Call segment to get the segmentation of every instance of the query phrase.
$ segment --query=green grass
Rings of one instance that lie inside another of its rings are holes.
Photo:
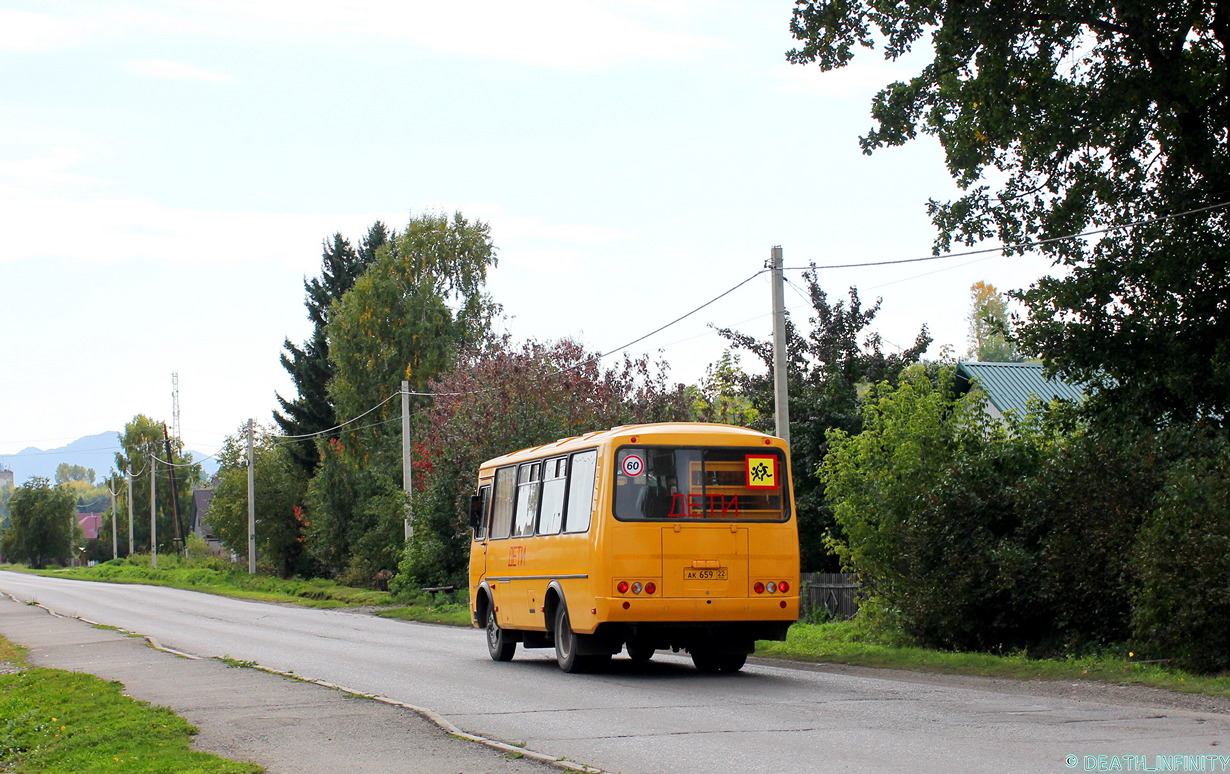
[[[374,611],[377,616],[401,620],[405,620],[467,627],[471,625],[471,618],[468,605],[455,603],[437,605],[427,604],[397,607]]]
[[[148,556],[133,556],[126,559],[112,560],[92,567],[29,571],[37,574],[65,578],[123,583],[159,585],[260,601],[287,602],[313,607],[330,608],[358,606],[385,606],[393,604],[393,597],[387,592],[350,587],[325,579],[285,579],[263,574],[249,574],[246,570],[217,559],[182,559],[175,555],[160,555],[157,569],[150,566]],[[25,569],[15,566],[7,569]]]
[[[1001,655],[942,651],[913,646],[903,634],[876,632],[861,621],[841,621],[819,624],[794,624],[785,642],[761,642],[757,644],[756,656],[938,673],[1022,679],[1067,680],[1091,680],[1119,684],[1132,684],[1213,696],[1230,697],[1230,675],[1197,675],[1172,668],[1162,663],[1142,662],[1129,650],[1107,649],[1100,653],[1056,659],[1035,659],[1021,653]]]
[[[0,675],[0,771],[13,771],[25,774],[72,774],[87,772],[137,774],[175,772],[194,772],[202,774],[235,774],[261,772],[262,768],[253,764],[240,763],[190,749],[190,740],[197,730],[167,708],[157,707],[123,696],[121,683],[104,681],[89,675],[27,666],[19,649],[0,637],[0,661],[22,667],[19,673]]]

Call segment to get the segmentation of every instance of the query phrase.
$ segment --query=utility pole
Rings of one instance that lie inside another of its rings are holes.
[[[150,533],[151,567],[157,569],[157,550],[156,545],[157,541],[156,520],[156,484],[157,480],[156,469],[156,460],[151,447],[147,446],[147,454],[150,472],[151,493],[150,502]]]
[[[409,381],[404,379],[401,383],[402,435],[403,469],[403,490],[407,497],[407,509],[404,519],[404,539],[409,541],[413,533],[411,508],[409,504],[409,499],[412,495],[412,457],[410,433],[410,406]]]
[[[133,509],[132,486],[132,475],[130,469],[126,474],[128,514],[128,555],[132,555],[134,551]],[[127,466],[130,467],[131,463]]]
[[[117,528],[116,524],[117,514],[117,502],[116,498],[117,494],[112,487],[116,484],[115,479],[113,474],[108,486],[108,490],[111,496],[111,509],[113,560],[118,558],[117,535]]]
[[[248,502],[248,565],[250,574],[256,574],[256,545],[255,516],[254,483],[254,420],[249,418],[247,437],[247,456],[248,468],[247,472]]]
[[[176,485],[174,469],[174,458],[166,424],[164,422],[164,443],[167,456],[168,471],[170,486],[174,532],[175,536],[174,540],[178,550],[182,550],[185,546],[180,519],[178,492]]]
[[[787,346],[785,320],[783,263],[783,255],[781,246],[774,246],[771,250],[770,266],[772,273],[772,297],[774,332],[774,368],[775,434],[789,444],[790,440],[787,370]]]

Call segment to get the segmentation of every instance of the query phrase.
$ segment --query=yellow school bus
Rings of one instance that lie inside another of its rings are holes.
[[[789,450],[783,440],[741,427],[696,423],[663,423],[619,427],[508,454],[482,463],[470,511],[473,534],[469,571],[472,624],[486,630],[489,654],[496,661],[510,661],[519,642],[525,648],[554,648],[560,667],[567,672],[589,671],[625,649],[634,661],[647,661],[659,650],[687,651],[698,669],[709,672],[741,670],[756,640],[781,640],[798,616],[799,547],[790,476]]]

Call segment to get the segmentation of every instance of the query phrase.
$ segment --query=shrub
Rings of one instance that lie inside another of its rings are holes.
[[[1134,597],[1133,623],[1137,640],[1156,655],[1173,658],[1180,666],[1202,672],[1230,669],[1230,506],[1230,445],[1222,439],[1205,443],[1209,451],[1178,462],[1168,471],[1156,508],[1143,527],[1135,556],[1140,570],[1140,586]]]

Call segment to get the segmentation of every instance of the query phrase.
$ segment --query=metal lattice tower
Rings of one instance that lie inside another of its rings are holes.
[[[172,392],[173,406],[172,427],[174,438],[182,440],[180,415],[178,373],[173,371],[172,378],[173,388]]]

